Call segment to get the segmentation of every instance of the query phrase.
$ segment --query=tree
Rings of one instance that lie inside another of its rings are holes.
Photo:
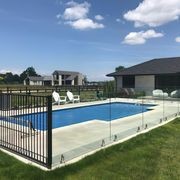
[[[39,76],[36,72],[34,68],[35,67],[30,66],[32,67],[29,67],[24,71],[20,74],[20,81],[22,82],[29,76]]]
[[[104,95],[108,97],[111,95],[113,95],[115,91],[115,81],[113,80],[111,81],[109,81],[105,82],[104,87]]]
[[[9,73],[6,73],[3,79],[4,83],[8,84],[12,84],[19,83],[20,82],[20,78],[19,75],[15,74],[14,76],[11,72],[7,72]]]
[[[14,77],[12,73],[11,72],[7,72],[9,73],[6,73],[6,75],[4,79],[5,83],[12,83],[13,81],[13,77]]]
[[[115,68],[115,71],[118,72],[126,68],[123,66],[119,66]]]
[[[17,74],[12,75],[14,76],[13,79],[14,83],[19,83],[20,81],[20,76]]]
[[[0,75],[0,84],[4,84],[4,77],[1,77]]]
[[[88,82],[87,76],[85,74],[84,78],[83,82],[84,80],[84,84],[87,84]]]

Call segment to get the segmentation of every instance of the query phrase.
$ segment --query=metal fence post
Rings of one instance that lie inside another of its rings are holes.
[[[80,96],[81,92],[81,88],[82,87],[78,86],[78,93]]]
[[[144,108],[143,104],[144,106],[143,96],[141,100],[143,101],[141,101],[142,111],[142,128],[143,130],[145,126],[143,125],[145,124],[144,121],[144,109],[142,108]]]
[[[47,102],[48,100],[47,107],[48,108],[47,111],[48,109],[47,114],[48,112],[47,116],[48,120],[47,118],[48,123],[47,121],[47,128],[48,126],[47,130],[47,134],[48,132],[47,137],[47,145],[48,157],[47,166],[50,170],[51,169],[52,163],[52,96],[47,96]]]
[[[109,116],[110,124],[109,122],[110,134],[110,139],[111,141],[112,132],[112,128],[111,130],[112,126],[111,122],[112,118],[112,111],[111,104],[112,106],[111,99],[111,95],[108,97],[110,97],[109,100]]]

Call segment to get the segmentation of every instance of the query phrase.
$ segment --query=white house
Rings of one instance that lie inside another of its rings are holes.
[[[39,86],[37,85],[41,86],[52,85],[52,76],[41,76],[43,77],[37,76],[31,76],[27,77],[24,81],[24,85],[36,85]]]

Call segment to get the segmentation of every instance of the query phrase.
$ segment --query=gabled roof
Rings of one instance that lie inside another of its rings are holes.
[[[31,76],[27,77],[30,81],[43,81],[43,77],[37,76]]]
[[[70,76],[66,78],[66,80],[70,80],[70,81],[74,80],[77,76],[78,75],[73,75],[75,74],[71,75]]]
[[[52,80],[52,76],[43,76],[43,80],[46,81],[51,81]]]
[[[180,73],[180,57],[175,57],[171,58],[165,58],[155,59],[148,61],[145,62],[128,68],[126,68],[118,72],[111,73],[106,75],[110,77],[116,76],[131,75],[152,75],[165,74],[169,74]]]
[[[30,76],[26,78],[29,79],[31,81],[51,81],[52,80],[52,76],[41,76],[43,77],[39,76]]]
[[[78,75],[80,73],[78,72],[68,71],[64,71],[56,70],[53,72],[53,76],[54,74],[65,75]]]

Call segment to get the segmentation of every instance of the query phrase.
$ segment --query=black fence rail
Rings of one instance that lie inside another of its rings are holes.
[[[52,160],[52,96],[38,96],[17,94],[7,93],[1,93],[0,96],[0,147],[7,150],[17,154],[23,157],[35,162],[48,168],[51,168]]]
[[[66,92],[68,90],[73,92],[77,92],[79,95],[84,91],[92,91],[103,90],[104,88],[104,86],[96,85],[91,85],[73,86],[40,86],[30,86],[18,85],[16,86],[0,86],[0,91],[4,93],[23,93],[27,94],[40,93],[52,93],[54,90],[58,92]]]
[[[96,85],[70,86],[26,86],[22,85],[12,86],[13,85],[6,86],[2,85],[4,86],[0,86],[0,92],[3,93],[7,93],[20,94],[18,93],[29,95],[36,95],[45,96],[52,95],[52,92],[55,91],[59,93],[61,97],[62,96],[66,96],[66,94],[68,90],[72,92],[75,95],[79,95],[80,97],[81,102],[92,101],[97,100],[99,99],[98,94],[106,94],[105,91],[106,93],[104,86],[102,85]]]

